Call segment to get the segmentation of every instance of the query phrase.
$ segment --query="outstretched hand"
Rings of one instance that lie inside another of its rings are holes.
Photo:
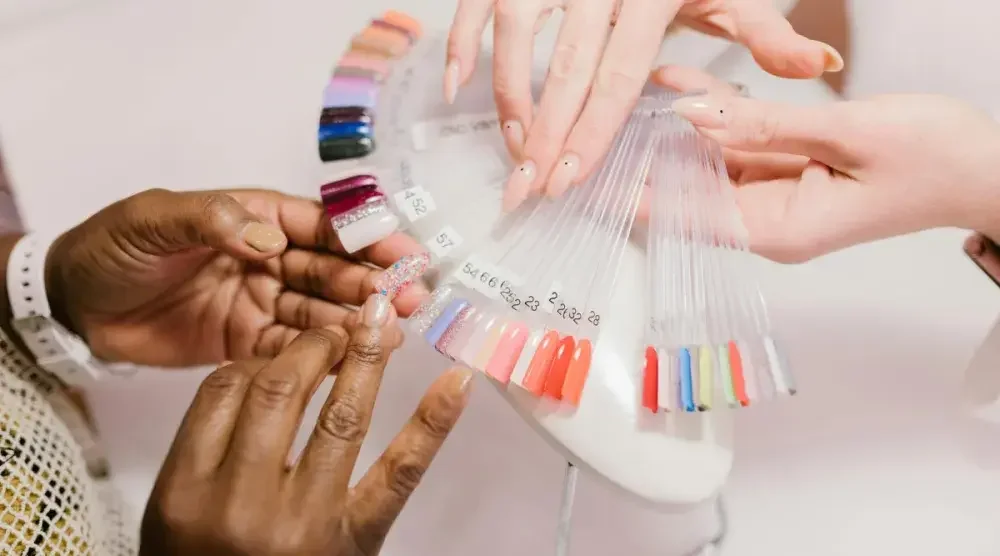
[[[994,238],[1000,237],[996,214],[1000,213],[1000,195],[994,163],[1000,156],[1000,126],[988,114],[956,99],[932,95],[890,95],[811,106],[795,106],[739,97],[728,84],[692,68],[665,67],[652,76],[658,84],[680,91],[707,90],[706,96],[684,98],[673,102],[674,111],[690,120],[701,134],[721,143],[753,251],[782,262],[798,262],[856,244],[937,227],[958,227],[976,230]]]
[[[206,378],[188,410],[157,479],[143,519],[140,555],[211,555],[260,554],[276,555],[377,556],[392,526],[466,406],[473,374],[461,368],[446,372],[430,387],[410,420],[358,482],[351,486],[351,477],[370,424],[376,398],[390,354],[403,340],[397,319],[384,296],[372,295],[362,311],[354,313],[341,325],[306,331],[272,359],[252,359],[224,365]],[[331,369],[339,372],[301,453],[290,462],[291,449],[310,400]]]

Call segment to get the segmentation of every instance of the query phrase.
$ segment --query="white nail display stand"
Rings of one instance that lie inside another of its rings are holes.
[[[599,475],[632,494],[654,504],[685,505],[697,504],[717,494],[731,467],[731,412],[725,409],[701,413],[651,413],[640,406],[643,327],[646,303],[645,244],[640,232],[627,243],[607,320],[602,326],[579,408],[574,411],[556,410],[554,405],[516,388],[497,387],[517,410],[576,467]],[[424,244],[437,235],[440,218],[479,222],[498,222],[501,216],[499,202],[478,202],[459,207],[447,205],[447,198],[459,189],[482,189],[482,198],[497,198],[490,191],[492,176],[481,176],[480,169],[497,167],[497,160],[486,159],[494,151],[508,171],[499,174],[505,177],[513,167],[503,149],[499,128],[490,135],[494,149],[457,151],[445,163],[421,164],[422,152],[414,152],[410,128],[430,121],[468,114],[489,113],[493,108],[491,51],[482,52],[475,73],[460,90],[455,104],[449,107],[441,96],[445,51],[444,33],[428,31],[420,46],[397,67],[383,86],[376,115],[376,141],[384,156],[374,158],[392,166],[403,155],[410,178],[433,195],[439,211],[455,210],[456,214],[436,216],[434,228],[416,223],[407,230]],[[544,65],[535,70],[536,100],[540,96],[545,70]],[[379,123],[378,118],[395,113],[399,121]],[[324,172],[340,173],[345,165],[328,165]],[[389,194],[406,186],[383,183]],[[394,112],[386,105],[398,103],[406,107]],[[414,68],[408,79],[403,76],[406,67]],[[453,226],[460,235],[465,232],[457,222]],[[454,180],[454,175],[469,176],[468,180]],[[441,359],[442,368],[449,363]]]

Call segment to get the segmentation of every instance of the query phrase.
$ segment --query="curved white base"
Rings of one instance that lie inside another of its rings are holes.
[[[611,313],[594,352],[593,362],[579,407],[576,411],[556,410],[553,401],[535,398],[520,388],[504,388],[507,399],[540,433],[577,466],[597,473],[612,483],[641,498],[657,504],[685,505],[703,501],[715,495],[728,477],[732,463],[732,414],[726,409],[700,413],[651,413],[640,405],[644,303],[644,251],[631,243],[623,258],[622,269],[613,305],[618,309]]]

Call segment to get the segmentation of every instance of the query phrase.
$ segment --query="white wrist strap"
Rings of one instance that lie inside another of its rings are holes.
[[[105,373],[100,364],[92,360],[89,348],[81,339],[62,326],[52,317],[45,287],[45,263],[49,249],[55,238],[30,234],[21,238],[11,253],[7,269],[7,280],[8,294],[13,314],[12,325],[29,351],[35,356],[38,366],[69,384],[82,384],[102,377]]]

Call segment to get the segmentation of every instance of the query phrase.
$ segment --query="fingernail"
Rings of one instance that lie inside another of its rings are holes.
[[[674,101],[671,106],[674,112],[690,121],[695,125],[710,128],[720,128],[725,127],[724,103],[719,99],[707,96],[687,97]]]
[[[448,62],[445,73],[444,80],[444,91],[445,99],[448,104],[453,104],[457,94],[459,75],[459,63],[457,59],[453,59]]]
[[[355,253],[386,238],[395,232],[400,226],[399,218],[387,209],[357,218],[350,213],[343,215],[342,221],[351,223],[340,226],[341,217],[336,217],[332,220],[342,247],[348,253]],[[361,206],[358,212],[362,214],[373,207]]]
[[[531,186],[535,177],[535,164],[529,159],[516,168],[508,180],[504,192],[504,198],[503,207],[505,211],[509,212],[517,208],[527,197]]]
[[[459,381],[458,386],[459,392],[466,396],[471,389],[474,373],[472,370],[463,368],[455,372],[459,375],[457,380]]]
[[[572,153],[566,153],[557,163],[557,165],[550,177],[547,187],[547,191],[550,197],[557,197],[563,194],[570,186],[578,174],[580,164],[578,156]]]
[[[524,137],[523,128],[519,121],[513,120],[503,122],[503,134],[512,152],[520,154],[522,147],[523,149]]]
[[[965,252],[971,257],[977,258],[982,256],[985,251],[985,242],[980,234],[975,234],[965,240],[964,247]]]
[[[385,324],[388,316],[389,300],[387,296],[375,293],[369,296],[365,302],[362,311],[362,322],[369,327],[380,327]]]
[[[402,290],[409,286],[426,272],[431,262],[429,253],[423,252],[414,255],[410,255],[402,258],[385,270],[375,282],[376,293],[383,295],[391,300]]]
[[[828,44],[818,41],[813,41],[820,45],[824,52],[824,71],[830,73],[836,73],[841,71],[844,67],[844,60],[842,56],[835,48]]]
[[[269,252],[279,249],[285,244],[286,238],[280,229],[273,225],[257,222],[251,222],[244,227],[242,234],[242,240],[251,247],[260,252]]]

